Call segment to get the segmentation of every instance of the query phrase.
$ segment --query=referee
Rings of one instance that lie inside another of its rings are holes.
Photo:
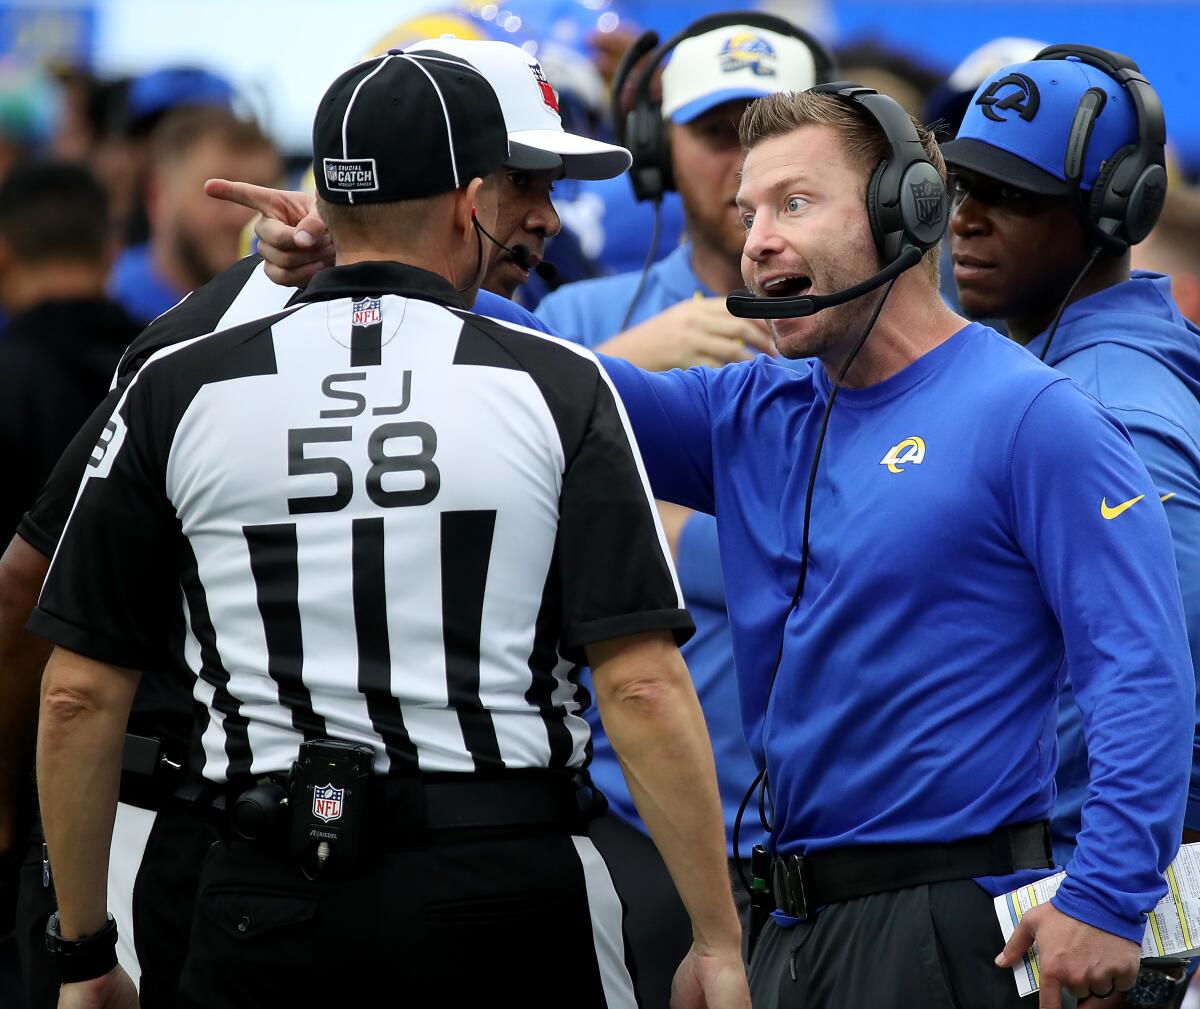
[[[215,835],[199,804],[195,780],[182,773],[194,719],[190,677],[150,672],[141,678],[127,728],[126,757],[108,875],[109,909],[118,920],[131,923],[118,937],[118,961],[134,982],[144,1009],[174,1009],[183,951],[187,947],[199,864]],[[0,667],[15,686],[6,695],[0,719],[31,730],[27,769],[32,770],[32,739],[36,731],[38,688],[49,650],[44,641],[24,630],[69,514],[88,459],[126,385],[154,352],[195,337],[272,314],[284,307],[296,292],[268,280],[269,265],[252,255],[230,268],[152,323],[128,349],[117,370],[114,387],[73,439],[0,559]],[[509,247],[523,241],[533,257],[541,256],[540,224],[556,231],[557,217],[546,190],[558,174],[587,177],[617,170],[628,162],[628,152],[565,132],[557,115],[549,115],[540,83],[541,67],[516,45],[445,39],[445,51],[464,59],[488,78],[500,101],[510,141],[495,237]],[[28,836],[20,886],[19,925],[23,966],[34,1007],[56,1006],[59,986],[44,943],[45,924],[54,907],[54,894],[39,821]],[[516,267],[509,254],[493,249],[473,312],[544,331],[533,315],[499,294]],[[0,774],[18,783],[28,777],[20,733],[0,731]],[[531,161],[556,167],[529,170]],[[531,124],[542,127],[531,137]]]
[[[677,978],[680,1005],[747,1006],[737,923],[725,876],[719,805],[702,716],[674,643],[691,633],[620,403],[590,354],[468,313],[489,255],[477,226],[493,226],[506,137],[495,92],[466,62],[432,52],[389,55],[348,70],[325,94],[313,125],[319,196],[338,245],[338,263],[280,313],[157,354],[130,384],[96,449],[31,626],[58,644],[45,673],[39,744],[41,806],[61,907],[48,932],[64,974],[63,1006],[125,1002],[133,994],[112,953],[116,927],[104,907],[105,839],[112,824],[124,721],[140,670],[169,663],[190,671],[205,709],[192,739],[191,766],[222,793],[225,837],[206,858],[181,993],[184,1006],[321,1006],[388,983],[406,998],[454,1005],[508,995],[528,1005],[633,1006],[620,929],[620,907],[604,864],[587,838],[586,699],[563,669],[585,659],[595,668],[598,700],[639,802],[692,913],[696,942]]]

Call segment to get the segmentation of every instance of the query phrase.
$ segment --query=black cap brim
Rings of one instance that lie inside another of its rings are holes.
[[[1039,168],[1026,160],[985,142],[970,137],[943,143],[940,148],[949,169],[961,168],[1039,195],[1057,196],[1068,195],[1069,189],[1066,182]]]
[[[524,171],[549,170],[557,170],[563,167],[562,157],[552,152],[509,141],[509,156],[502,164],[506,168]]]

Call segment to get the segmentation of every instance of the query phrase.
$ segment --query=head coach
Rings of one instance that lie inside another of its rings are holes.
[[[535,269],[545,278],[553,276],[553,265],[543,261],[545,240],[558,234],[562,224],[550,196],[558,179],[598,180],[619,177],[632,163],[627,149],[563,130],[557,95],[537,58],[509,42],[441,38],[422,41],[406,48],[409,53],[432,47],[468,61],[486,77],[500,100],[511,142],[497,228],[488,235],[496,245],[481,289],[511,299]],[[241,182],[216,179],[206,184],[208,195],[240,203],[263,214],[254,227],[269,278],[285,286],[302,286],[317,270],[333,262],[334,245],[308,193],[287,193]],[[511,320],[538,327],[528,312]]]
[[[206,858],[181,991],[184,1006],[320,1006],[387,987],[417,1001],[462,1004],[502,995],[529,1005],[633,1006],[620,929],[620,906],[603,862],[587,839],[586,725],[563,661],[591,663],[608,729],[693,917],[696,941],[676,980],[680,1005],[745,1007],[738,925],[725,875],[720,809],[702,715],[674,641],[691,630],[620,403],[593,357],[559,342],[466,313],[488,263],[481,230],[494,225],[507,138],[496,94],[467,62],[429,51],[389,54],[343,73],[324,96],[313,127],[320,206],[338,242],[338,261],[280,313],[169,348],[149,361],[124,392],[67,524],[31,626],[58,644],[46,669],[39,735],[40,797],[61,908],[48,931],[64,973],[63,1005],[122,1004],[134,997],[112,954],[117,925],[104,911],[104,874],[124,723],[140,670],[174,664],[190,671],[207,714],[198,719],[192,752],[197,769],[225,792],[225,838]]]
[[[768,788],[773,911],[751,960],[751,991],[756,1007],[1020,1006],[1010,967],[1034,938],[1041,954],[1041,1007],[1059,1007],[1061,993],[1105,995],[1133,985],[1147,913],[1166,891],[1162,873],[1177,850],[1185,807],[1194,715],[1194,682],[1167,521],[1151,479],[1118,421],[1085,392],[998,333],[954,315],[938,297],[936,256],[949,208],[937,146],[889,99],[845,83],[757,100],[740,124],[746,156],[738,202],[747,231],[742,274],[755,297],[734,299],[735,310],[769,318],[781,354],[817,360],[800,374],[764,357],[743,365],[653,374],[614,358],[605,361],[629,413],[657,497],[716,514],[745,731]],[[1057,696],[1069,666],[1090,754],[1090,783],[1076,853],[1054,901],[1029,911],[1005,950],[991,898],[1049,871]],[[1103,503],[1145,499],[1108,520]]]

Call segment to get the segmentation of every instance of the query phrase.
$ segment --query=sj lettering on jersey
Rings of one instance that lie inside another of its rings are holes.
[[[364,394],[340,386],[367,380],[367,372],[350,372],[328,375],[322,381],[322,392],[328,398],[350,402],[352,406],[320,410],[320,418],[325,419],[359,416],[367,409],[367,398]],[[400,402],[390,405],[380,405],[372,408],[371,413],[375,416],[396,415],[407,411],[411,398],[412,370],[403,370],[401,377]]]

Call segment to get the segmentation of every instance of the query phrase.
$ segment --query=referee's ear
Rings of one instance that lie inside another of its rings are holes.
[[[467,185],[457,190],[455,196],[454,225],[464,240],[472,238],[473,224],[477,212],[478,196],[480,190],[483,185],[483,178],[475,177]],[[489,227],[489,223],[486,219],[485,213],[481,217],[481,223],[485,228]]]

